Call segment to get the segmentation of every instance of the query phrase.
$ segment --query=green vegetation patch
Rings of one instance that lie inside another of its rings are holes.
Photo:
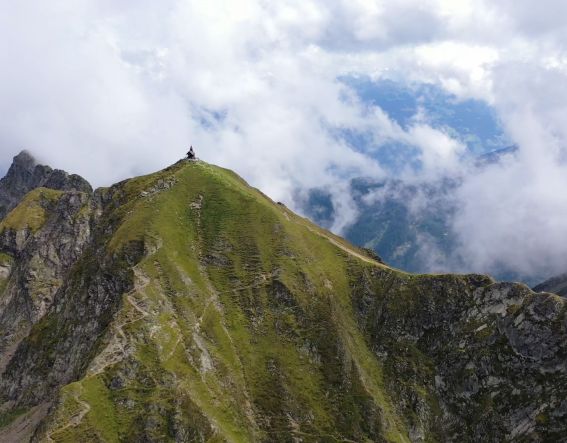
[[[102,440],[109,443],[119,441],[119,431],[115,416],[116,417],[115,406],[104,383],[100,377],[88,377],[82,381],[82,392],[79,398],[82,408],[88,408],[85,418],[92,428],[96,429]]]
[[[47,214],[46,209],[52,204],[57,201],[64,192],[45,188],[37,188],[28,193],[16,208],[11,211],[0,224],[0,231],[7,229],[21,230],[26,228],[34,232],[40,229],[46,221]]]
[[[8,254],[0,252],[0,266],[10,267],[13,263],[13,259],[12,256],[8,255]]]

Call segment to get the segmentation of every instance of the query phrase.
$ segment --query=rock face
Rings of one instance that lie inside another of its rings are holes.
[[[73,190],[77,191],[91,193],[92,189],[89,183],[78,175],[70,175],[63,171],[51,168],[47,166],[37,164],[36,160],[26,151],[22,151],[15,157],[11,166],[6,176],[0,180],[0,220],[4,218],[9,211],[16,206],[25,195],[32,190],[41,187],[65,191],[69,191]]]
[[[29,332],[30,327],[42,318],[50,307],[54,296],[65,280],[70,269],[81,255],[90,238],[90,219],[85,208],[90,204],[87,194],[72,191],[65,193],[44,189],[37,189],[28,195],[21,204],[28,214],[34,211],[39,211],[40,225],[34,225],[33,217],[25,218],[20,225],[15,213],[11,213],[1,224],[0,243],[4,264],[4,278],[3,293],[0,299],[0,352],[11,349]]]
[[[550,293],[535,294],[523,285],[498,283],[479,275],[412,275],[398,271],[270,200],[229,171],[200,162],[183,161],[165,170],[90,193],[41,189],[30,192],[0,224],[0,441],[74,442],[79,441],[246,441],[269,442],[364,441],[391,442],[562,441],[567,433],[567,301]]]

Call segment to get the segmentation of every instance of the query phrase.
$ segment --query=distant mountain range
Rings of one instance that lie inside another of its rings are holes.
[[[408,184],[400,180],[392,179],[377,181],[368,178],[351,180],[350,187],[351,196],[354,200],[358,214],[355,222],[347,227],[343,234],[348,240],[360,246],[372,249],[383,258],[385,262],[404,270],[421,273],[432,272],[466,271],[466,264],[455,252],[458,240],[452,229],[452,217],[459,206],[453,195],[460,182],[459,178],[449,178],[418,184]],[[320,225],[330,228],[336,215],[330,192],[323,189],[312,189],[303,200],[299,200],[301,211]],[[514,154],[518,149],[514,146],[510,146],[478,156],[473,163],[474,167],[481,168],[500,161],[503,157]],[[522,281],[532,285],[542,281],[547,276],[523,276],[506,269],[500,269],[493,272],[494,277],[503,281],[513,280]]]
[[[416,159],[416,151],[413,147],[388,144],[377,147],[368,145],[372,142],[359,134],[345,133],[343,139],[357,150],[368,152],[389,172],[389,179],[377,180],[366,177],[354,178],[350,183],[350,193],[357,211],[356,220],[341,233],[356,245],[372,249],[391,265],[413,272],[466,271],[467,266],[456,252],[458,239],[452,229],[452,217],[459,208],[453,194],[460,183],[459,177],[438,177],[426,180],[402,181],[397,174],[409,164],[416,169],[416,177],[419,177],[419,163]],[[465,145],[464,161],[472,168],[484,168],[514,154],[519,150],[506,136],[493,109],[484,102],[476,100],[461,100],[431,84],[404,84],[393,81],[346,77],[342,80],[354,89],[364,103],[379,106],[392,120],[405,129],[416,123],[416,115],[431,127],[441,130]],[[330,192],[326,189],[312,189],[307,192],[298,193],[297,204],[301,211],[317,223],[328,228],[332,227],[336,214]],[[548,276],[522,276],[509,269],[496,269],[491,271],[497,280],[517,280],[533,285]]]
[[[357,94],[359,99],[368,106],[378,106],[396,124],[406,130],[416,124],[425,124],[446,134],[462,143],[466,148],[464,155],[474,158],[506,149],[513,144],[503,129],[494,109],[481,100],[461,99],[432,84],[422,83],[409,84],[390,80],[375,80],[364,77],[345,77],[341,80]],[[364,133],[353,132],[346,130],[335,134],[357,151],[364,152],[378,160],[383,168],[393,175],[410,165],[420,168],[415,147],[397,142],[383,142],[378,146],[372,137],[366,137]]]
[[[567,298],[567,273],[559,275],[553,277],[535,286],[533,290],[537,292],[549,292],[557,294]]]

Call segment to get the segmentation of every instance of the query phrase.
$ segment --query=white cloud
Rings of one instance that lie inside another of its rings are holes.
[[[424,124],[417,124],[409,129],[408,143],[417,146],[421,152],[420,158],[423,164],[426,174],[433,174],[437,175],[444,174],[449,174],[457,172],[460,168],[459,160],[461,155],[465,153],[465,146],[445,133],[441,131]]]
[[[358,101],[336,77],[352,74],[437,83],[461,98],[474,97],[492,102],[520,150],[518,161],[468,177],[460,191],[463,209],[455,223],[472,266],[483,269],[509,257],[511,244],[516,244],[517,267],[536,266],[527,255],[567,265],[562,244],[563,230],[560,220],[567,204],[558,189],[563,187],[566,108],[565,5],[561,2],[457,0],[348,1],[344,0],[228,1],[166,0],[162,2],[65,0],[39,3],[26,0],[0,4],[0,163],[5,168],[14,152],[25,146],[53,165],[81,173],[98,185],[162,167],[182,156],[188,143],[194,143],[201,158],[231,167],[274,198],[290,202],[295,189],[321,186],[331,189],[336,206],[341,208],[333,229],[340,230],[357,216],[346,186],[352,176],[385,174],[377,163],[334,137],[337,131],[347,129],[371,134],[375,140],[395,140],[420,147],[426,177],[460,171],[461,144],[423,119],[404,131],[381,111]]]
[[[567,117],[567,93],[560,85],[565,84],[567,77],[561,70],[512,63],[500,66],[495,74],[495,92],[500,113],[511,135],[521,148],[518,155],[502,164],[487,168],[480,174],[469,176],[459,191],[458,198],[463,207],[455,221],[456,230],[461,236],[462,254],[468,258],[471,266],[479,270],[485,270],[504,265],[528,275],[561,273],[567,266],[567,217],[567,150],[567,130],[563,123]]]

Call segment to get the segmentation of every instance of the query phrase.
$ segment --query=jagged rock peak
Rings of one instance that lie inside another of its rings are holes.
[[[91,185],[83,178],[75,174],[68,174],[67,172],[49,167],[45,165],[40,165],[29,151],[23,150],[13,158],[13,162],[8,171],[5,177],[0,180],[0,220],[4,218],[8,212],[16,206],[26,194],[34,189],[41,187],[64,191],[77,191],[91,193],[92,189]]]
[[[16,155],[13,159],[12,167],[22,167],[25,169],[32,170],[37,166],[37,162],[35,158],[30,152],[26,150],[22,150],[19,154]]]

